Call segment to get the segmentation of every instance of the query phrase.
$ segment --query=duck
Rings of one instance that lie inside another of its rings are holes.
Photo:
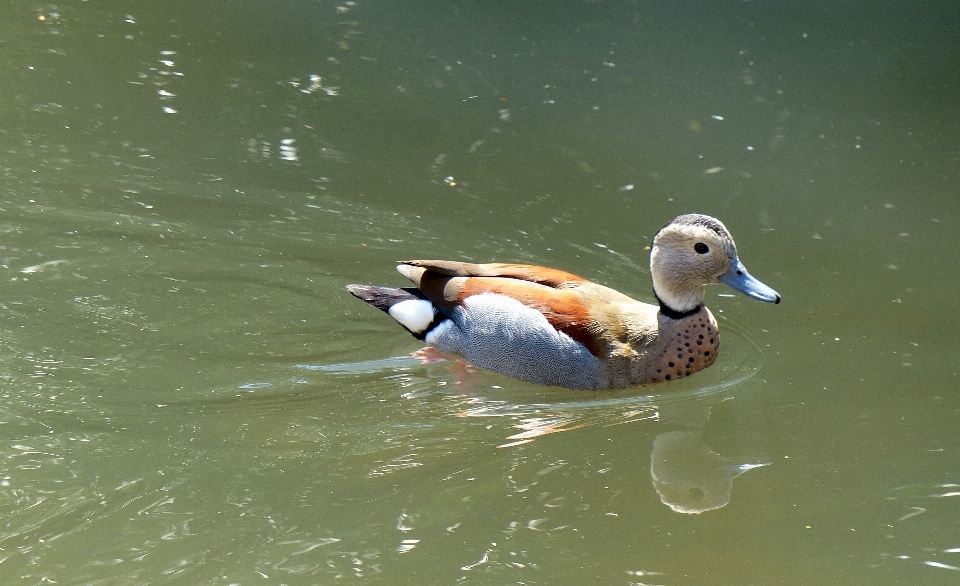
[[[641,302],[613,289],[559,269],[523,264],[421,260],[399,261],[397,271],[413,283],[413,288],[351,284],[346,287],[352,295],[387,313],[413,336],[443,353],[457,353],[474,366],[539,385],[588,390],[624,388],[682,379],[715,363],[719,346],[718,323],[704,303],[705,286],[722,283],[756,301],[779,304],[780,294],[749,274],[740,259],[732,235],[718,219],[704,214],[684,214],[673,219],[656,233],[650,249],[650,272],[656,304]]]

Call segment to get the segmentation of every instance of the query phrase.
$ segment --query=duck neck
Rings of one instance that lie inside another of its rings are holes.
[[[689,315],[703,305],[705,292],[703,284],[687,283],[675,283],[658,277],[660,272],[652,270],[652,276],[654,293],[661,307],[678,314]]]
[[[685,318],[700,311],[703,307],[702,303],[683,311],[675,310],[662,300],[654,289],[654,293],[659,305],[660,314],[672,319],[677,320]]]

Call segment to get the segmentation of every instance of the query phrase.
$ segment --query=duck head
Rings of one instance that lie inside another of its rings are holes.
[[[699,214],[688,214],[677,217],[661,229],[654,238],[651,253],[651,274],[655,293],[659,301],[669,309],[680,314],[692,311],[704,303],[704,287],[709,284],[723,283],[759,301],[778,304],[781,298],[778,293],[749,274],[739,259],[733,238],[723,224],[715,218]]]

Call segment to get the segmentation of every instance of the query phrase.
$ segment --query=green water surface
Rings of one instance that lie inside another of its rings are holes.
[[[254,0],[178,2],[0,0],[0,584],[479,584],[766,585],[955,584],[960,578],[960,354],[958,332],[960,221],[960,13],[957,2],[495,2]],[[345,283],[403,285],[394,262],[408,257],[517,262],[556,266],[651,302],[647,247],[658,228],[688,211],[716,215],[732,231],[748,270],[784,296],[781,305],[759,304],[720,286],[707,291],[724,339],[717,364],[687,380],[598,394],[537,387],[447,361],[424,363],[409,357],[422,346],[385,316],[348,295]]]

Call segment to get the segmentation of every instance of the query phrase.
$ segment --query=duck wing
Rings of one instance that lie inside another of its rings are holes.
[[[409,261],[400,261],[400,265],[423,268],[437,274],[452,277],[501,277],[530,282],[556,288],[569,288],[586,281],[581,277],[561,270],[532,265],[503,263],[478,264],[455,261],[431,260],[413,260]]]
[[[476,264],[451,261],[404,261],[397,270],[412,281],[420,292],[445,314],[450,315],[472,295],[493,294],[509,297],[541,313],[553,327],[584,345],[596,356],[602,355],[604,345],[597,333],[597,324],[591,315],[589,298],[579,286],[590,282],[578,276],[559,270],[530,265],[508,264]]]

